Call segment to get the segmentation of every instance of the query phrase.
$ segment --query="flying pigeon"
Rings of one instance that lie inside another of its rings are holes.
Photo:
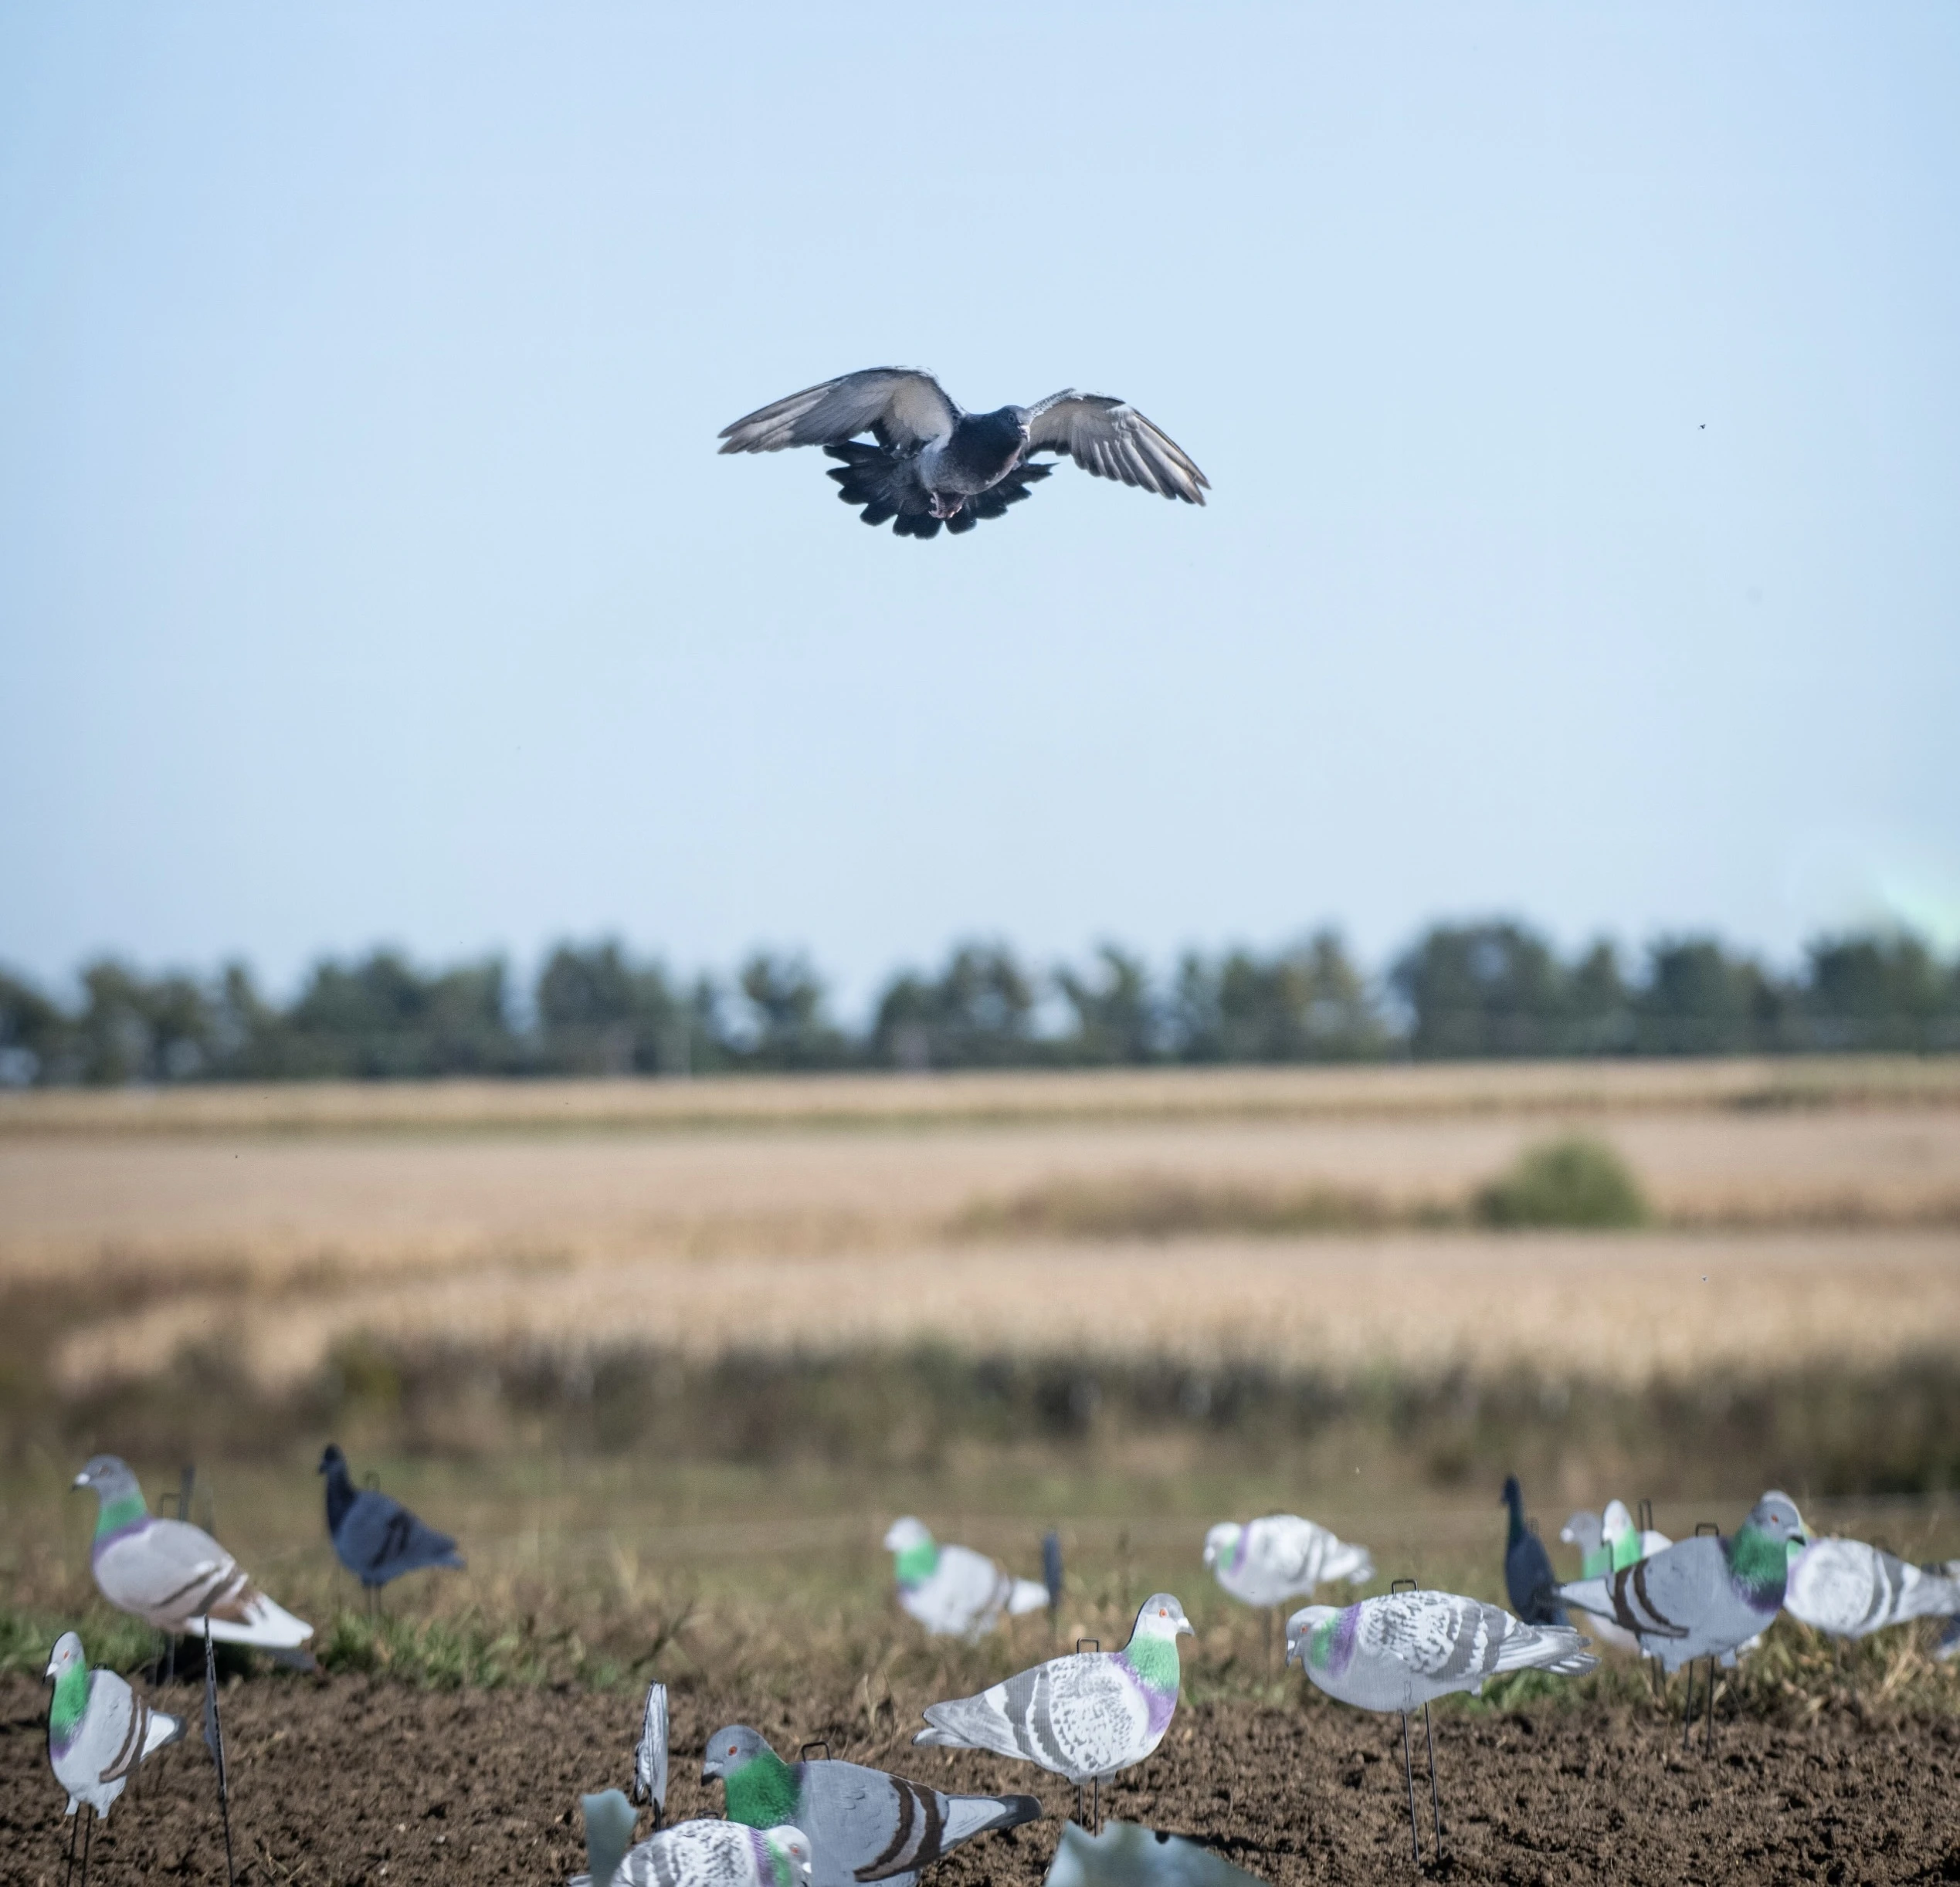
[[[313,1628],[259,1592],[228,1553],[203,1530],[186,1522],[151,1516],[135,1475],[118,1457],[102,1455],[90,1460],[72,1485],[95,1490],[100,1505],[90,1556],[97,1584],[111,1604],[170,1635],[209,1636],[214,1640],[290,1650],[311,1635]]]
[[[49,1721],[49,1757],[56,1778],[69,1793],[66,1814],[74,1815],[83,1802],[104,1818],[140,1763],[154,1753],[181,1738],[186,1728],[181,1719],[153,1709],[121,1677],[106,1669],[90,1670],[79,1635],[70,1631],[58,1638],[44,1675],[55,1685]]]
[[[772,452],[792,446],[821,445],[842,467],[829,473],[868,525],[893,520],[895,534],[931,539],[942,526],[958,534],[1023,499],[1053,468],[1031,455],[1047,452],[1072,456],[1085,470],[1172,499],[1202,506],[1209,482],[1190,457],[1141,414],[1121,400],[1066,390],[1026,408],[1009,405],[985,414],[965,414],[928,373],[883,367],[847,374],[775,401],[723,429],[723,453]],[[868,432],[876,444],[856,442]]]
[[[1796,1618],[1835,1637],[1854,1638],[1915,1618],[1960,1613],[1960,1584],[1940,1571],[1923,1569],[1865,1543],[1836,1537],[1816,1538],[1791,1559],[1783,1606]]]
[[[677,1823],[632,1847],[636,1813],[621,1791],[609,1790],[583,1797],[588,1872],[571,1876],[567,1887],[810,1887],[811,1845],[802,1831],[788,1824],[758,1831],[731,1822],[699,1819]]]
[[[1319,1584],[1332,1580],[1361,1584],[1374,1577],[1373,1562],[1366,1548],[1344,1543],[1325,1527],[1294,1515],[1273,1515],[1243,1523],[1220,1523],[1208,1530],[1203,1560],[1226,1594],[1248,1604],[1268,1608],[1311,1594]]]
[[[345,1458],[338,1445],[327,1444],[317,1471],[326,1477],[325,1497],[327,1524],[337,1557],[365,1587],[379,1587],[405,1574],[430,1567],[464,1567],[465,1563],[453,1540],[432,1530],[399,1502],[373,1489],[357,1489],[351,1483]]]
[[[894,1523],[883,1540],[885,1549],[893,1553],[900,1602],[904,1610],[934,1635],[961,1635],[974,1641],[997,1625],[1003,1613],[1016,1617],[1042,1609],[1050,1604],[1050,1592],[1044,1584],[1012,1577],[986,1557],[961,1545],[940,1546],[920,1521],[909,1516]]]
[[[1453,1691],[1479,1692],[1490,1675],[1527,1668],[1541,1668],[1560,1675],[1579,1675],[1596,1667],[1585,1638],[1574,1628],[1528,1625],[1494,1605],[1456,1595],[1419,1590],[1366,1598],[1344,1609],[1324,1605],[1304,1607],[1287,1621],[1287,1662],[1299,1662],[1314,1685],[1338,1701],[1371,1710],[1406,1713]]]
[[[656,1681],[650,1684],[644,1708],[641,1734],[636,1748],[632,1799],[636,1802],[652,1802],[656,1826],[663,1813],[668,1781],[670,1736],[667,1698],[665,1685]]]
[[[1180,1673],[1176,1637],[1192,1631],[1178,1600],[1165,1593],[1145,1600],[1128,1645],[1119,1652],[1078,1653],[1054,1658],[970,1697],[931,1705],[923,1713],[929,1727],[914,1736],[915,1745],[984,1750],[1031,1761],[1079,1786],[1110,1777],[1150,1757],[1167,1730],[1177,1706]]]
[[[785,1764],[758,1732],[740,1725],[725,1727],[709,1740],[703,1768],[703,1781],[720,1779],[724,1786],[727,1819],[754,1829],[792,1823],[810,1836],[812,1887],[858,1887],[859,1883],[887,1881],[911,1887],[921,1870],[978,1834],[1016,1827],[1040,1816],[1041,1804],[1032,1796],[948,1795],[872,1767],[832,1759]]]
[[[1732,1668],[1737,1651],[1765,1628],[1784,1601],[1790,1542],[1806,1540],[1801,1515],[1787,1496],[1772,1492],[1760,1499],[1734,1536],[1704,1536],[1679,1542],[1609,1574],[1564,1584],[1558,1594],[1566,1604],[1612,1621],[1636,1635],[1642,1652],[1658,1657],[1668,1675],[1700,1658],[1712,1657]]]
[[[1518,1618],[1529,1625],[1564,1626],[1567,1616],[1551,1596],[1558,1582],[1547,1550],[1537,1535],[1527,1529],[1521,1486],[1516,1475],[1507,1478],[1501,1499],[1509,1511],[1504,1567],[1507,1596]]]

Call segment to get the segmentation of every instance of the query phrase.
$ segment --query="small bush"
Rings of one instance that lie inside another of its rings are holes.
[[[1476,1215],[1485,1225],[1501,1227],[1631,1228],[1649,1222],[1650,1211],[1636,1178],[1612,1147],[1596,1140],[1573,1137],[1525,1150],[1507,1173],[1477,1194]]]

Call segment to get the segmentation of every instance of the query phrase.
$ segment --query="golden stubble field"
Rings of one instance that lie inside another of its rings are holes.
[[[295,1378],[354,1331],[487,1341],[646,1340],[704,1354],[734,1346],[817,1349],[931,1338],[985,1347],[1167,1352],[1331,1365],[1531,1363],[1630,1381],[1718,1364],[1884,1359],[1960,1339],[1960,1064],[1865,1060],[1730,1062],[310,1088],[8,1096],[0,1108],[0,1279],[140,1283],[124,1309],[112,1288],[63,1340],[56,1375],[74,1387],[151,1368],[185,1341],[222,1341],[269,1383]],[[1637,1234],[1500,1234],[1422,1221],[1450,1215],[1528,1145],[1574,1130],[1609,1141],[1640,1176],[1660,1223]],[[1200,1229],[1059,1227],[1042,1204],[1077,1187],[1107,1203],[1172,1191],[1226,1203]],[[1368,1227],[1273,1235],[1233,1224],[1245,1202],[1325,1194],[1358,1208]]]

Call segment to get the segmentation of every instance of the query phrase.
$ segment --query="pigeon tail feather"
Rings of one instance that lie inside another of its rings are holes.
[[[291,1614],[259,1591],[248,1588],[239,1608],[242,1616],[235,1619],[215,1615],[191,1618],[183,1628],[186,1635],[202,1638],[207,1629],[213,1641],[271,1648],[295,1648],[313,1635],[314,1627]]]

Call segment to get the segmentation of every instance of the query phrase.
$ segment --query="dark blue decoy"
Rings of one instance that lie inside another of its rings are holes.
[[[1509,1514],[1505,1560],[1507,1592],[1513,1613],[1527,1624],[1565,1627],[1568,1616],[1555,1597],[1558,1581],[1543,1542],[1527,1527],[1520,1483],[1515,1475],[1507,1478],[1502,1497]]]
[[[437,1566],[463,1568],[465,1563],[453,1540],[432,1530],[398,1502],[374,1489],[357,1489],[351,1482],[344,1456],[337,1445],[327,1445],[317,1469],[326,1479],[326,1517],[334,1547],[341,1563],[369,1589],[378,1587],[408,1572]]]

